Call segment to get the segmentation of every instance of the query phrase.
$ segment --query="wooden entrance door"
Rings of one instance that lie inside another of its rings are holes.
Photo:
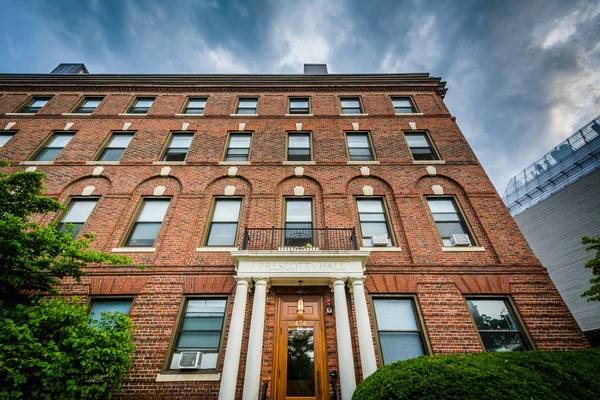
[[[323,302],[322,297],[316,296],[304,296],[304,316],[299,318],[297,312],[297,295],[279,297],[277,305],[277,322],[274,359],[273,399],[278,400],[326,400],[329,396],[329,391],[327,385],[327,369],[324,332],[324,325],[322,316]]]

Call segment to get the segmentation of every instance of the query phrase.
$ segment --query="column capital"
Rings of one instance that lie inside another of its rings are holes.
[[[354,288],[358,286],[362,286],[364,289],[364,281],[365,277],[352,277],[348,279],[348,288],[351,294],[352,293],[353,293]]]
[[[235,277],[236,282],[237,286],[249,286],[250,284],[250,278],[244,277]]]
[[[255,277],[254,279],[253,277],[254,290],[256,290],[256,287],[259,286],[264,286],[266,287],[266,291],[268,292],[271,286],[270,281],[271,280],[267,277]]]
[[[340,285],[345,286],[347,278],[343,277],[332,277],[330,282],[329,286],[332,292],[333,292],[335,286],[336,286]]]

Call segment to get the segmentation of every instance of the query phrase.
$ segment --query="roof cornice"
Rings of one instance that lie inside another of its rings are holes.
[[[129,90],[153,92],[174,92],[197,91],[204,88],[207,92],[256,91],[357,91],[435,91],[443,96],[446,91],[445,83],[439,77],[430,77],[428,73],[415,73],[413,74],[349,74],[307,75],[146,75],[106,75],[102,74],[80,75],[32,74],[0,74],[0,90],[9,91],[19,90],[88,91],[122,91]]]

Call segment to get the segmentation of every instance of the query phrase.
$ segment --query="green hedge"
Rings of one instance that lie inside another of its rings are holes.
[[[398,362],[382,367],[358,386],[352,400],[406,399],[514,399],[561,399],[596,400],[600,399],[600,349],[575,351],[551,352],[534,351],[509,353],[482,353],[478,354],[423,357]]]

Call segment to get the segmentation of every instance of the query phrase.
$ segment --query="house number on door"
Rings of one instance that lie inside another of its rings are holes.
[[[298,320],[296,321],[295,322],[295,326],[299,327],[303,326],[304,327],[308,326],[307,325],[306,321]]]

